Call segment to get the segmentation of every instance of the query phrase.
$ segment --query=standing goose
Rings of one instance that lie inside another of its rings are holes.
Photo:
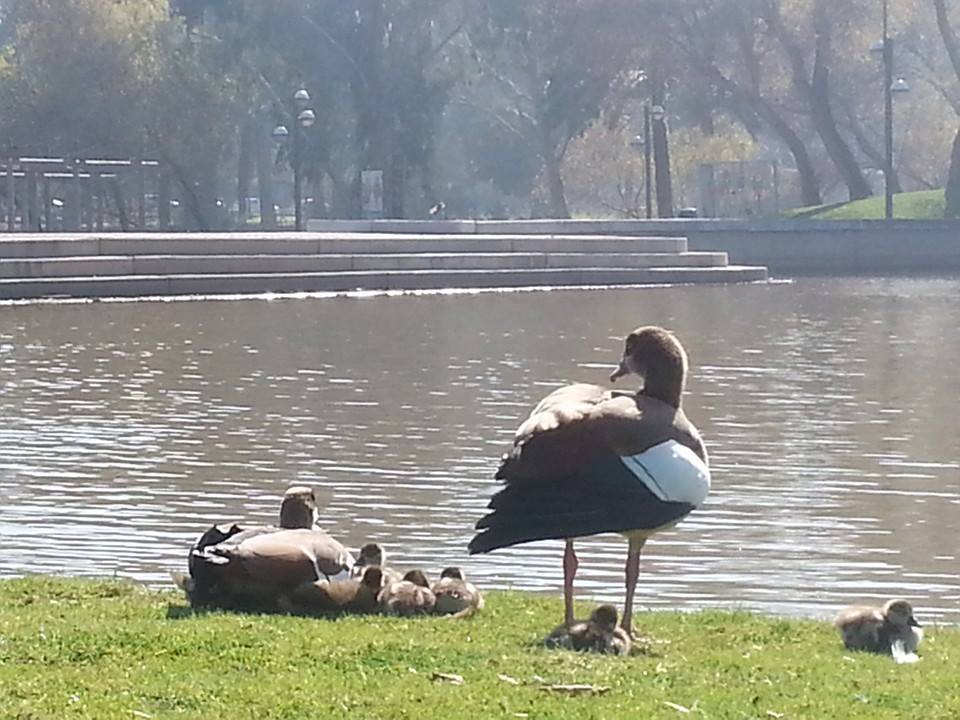
[[[565,539],[564,568],[565,625],[573,625],[573,582],[578,565],[573,539],[612,531],[625,535],[630,542],[625,569],[625,603],[621,626],[631,633],[633,600],[637,583],[641,548],[652,534],[674,525],[704,501],[711,485],[706,450],[699,434],[680,407],[687,366],[686,353],[674,335],[656,326],[638,328],[627,336],[621,361],[610,380],[634,373],[644,379],[644,387],[636,393],[618,392],[592,384],[574,384],[557,389],[542,400],[516,433],[513,449],[505,455],[495,477],[507,483],[489,501],[490,512],[477,523],[478,533],[468,545],[471,555],[536,540]]]
[[[192,604],[228,607],[272,607],[278,595],[302,584],[330,578],[350,568],[353,560],[345,547],[316,525],[318,511],[315,493],[310,488],[292,487],[285,493],[281,506],[279,527],[263,526],[244,530],[235,524],[225,530],[216,526],[205,533],[191,550],[189,560],[190,578],[182,584]]]

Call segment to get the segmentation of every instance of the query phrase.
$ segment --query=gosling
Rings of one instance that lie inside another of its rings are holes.
[[[436,599],[434,613],[442,615],[450,615],[454,617],[465,617],[484,607],[484,600],[482,595],[475,585],[467,581],[461,569],[457,567],[448,567],[441,572],[440,579],[430,587]]]
[[[436,600],[434,595],[430,588],[430,584],[424,573],[419,570],[410,570],[404,575],[402,580],[398,582],[387,583],[380,592],[378,598],[379,607],[382,612],[389,615],[411,616],[430,613],[434,608]]]
[[[576,622],[569,626],[560,625],[545,639],[544,644],[549,648],[560,648],[581,651],[624,656],[629,654],[631,646],[630,637],[626,631],[617,625],[618,617],[617,609],[612,604],[602,604],[594,610],[587,621]]]
[[[914,663],[920,660],[916,652],[923,636],[923,631],[913,614],[912,606],[905,600],[896,599],[886,602],[882,607],[856,606],[847,608],[838,615],[834,624],[840,632],[845,646],[849,650],[870,652],[891,655],[897,663]]]
[[[357,559],[351,570],[351,577],[356,579],[362,576],[365,568],[375,566],[380,567],[383,574],[383,584],[385,585],[402,580],[401,575],[396,571],[386,567],[387,555],[383,546],[375,542],[368,542],[360,548]]]
[[[383,576],[380,567],[372,566],[365,568],[359,579],[325,580],[302,584],[278,599],[278,607],[287,612],[304,615],[338,613],[372,613],[378,610],[378,595],[382,588]]]

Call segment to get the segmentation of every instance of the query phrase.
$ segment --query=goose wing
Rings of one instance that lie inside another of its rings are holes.
[[[692,501],[674,501],[644,474],[642,456],[646,451],[671,442],[689,456],[684,462],[697,463],[706,471],[706,452],[699,434],[681,410],[647,396],[613,392],[599,386],[580,384],[563,387],[544,398],[518,430],[512,450],[505,455],[495,477],[507,483],[490,501],[491,512],[477,523],[478,534],[468,546],[472,554],[533,540],[570,538],[595,534],[659,528],[679,520],[696,506]]]

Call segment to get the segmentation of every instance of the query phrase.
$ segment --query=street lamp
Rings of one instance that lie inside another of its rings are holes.
[[[291,120],[292,134],[291,162],[294,178],[294,191],[295,229],[299,231],[304,229],[302,206],[302,158],[303,130],[310,128],[316,123],[316,116],[314,110],[308,106],[311,99],[307,90],[302,87],[293,94],[293,110],[289,115]],[[271,133],[275,141],[282,143],[291,137],[291,131],[283,124],[278,124]]]
[[[884,80],[884,132],[885,150],[884,171],[885,219],[889,220],[893,219],[893,188],[892,181],[894,168],[893,159],[893,95],[909,91],[909,85],[905,79],[899,78],[895,81],[893,77],[894,41],[889,35],[888,12],[888,0],[883,0],[882,7],[882,40],[871,47],[871,52],[880,55],[882,59]]]
[[[643,175],[645,199],[645,219],[652,219],[652,189],[651,180],[652,174],[653,148],[651,119],[662,120],[665,115],[662,105],[652,106],[648,103],[643,104],[643,135],[637,134],[630,141],[630,146],[638,150],[642,148],[644,153],[644,171]]]

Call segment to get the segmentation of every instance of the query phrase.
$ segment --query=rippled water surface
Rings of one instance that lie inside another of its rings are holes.
[[[823,616],[849,601],[901,595],[914,599],[925,617],[960,622],[960,437],[957,420],[960,368],[960,279],[838,279],[764,285],[390,297],[0,306],[0,576],[39,572],[127,576],[159,585],[184,566],[188,545],[207,524],[233,518],[271,522],[285,486],[303,482],[323,489],[326,527],[352,547],[372,538],[386,543],[398,565],[462,564],[481,585],[555,590],[561,585],[560,543],[544,542],[468,559],[463,549],[495,483],[491,476],[517,425],[537,399],[556,385],[575,380],[603,382],[619,353],[622,334],[640,324],[659,323],[676,330],[692,357],[686,409],[709,443],[715,488],[705,506],[646,546],[637,603],[649,607],[745,606],[771,612]],[[581,541],[578,590],[599,598],[620,599],[626,543],[616,535]]]

